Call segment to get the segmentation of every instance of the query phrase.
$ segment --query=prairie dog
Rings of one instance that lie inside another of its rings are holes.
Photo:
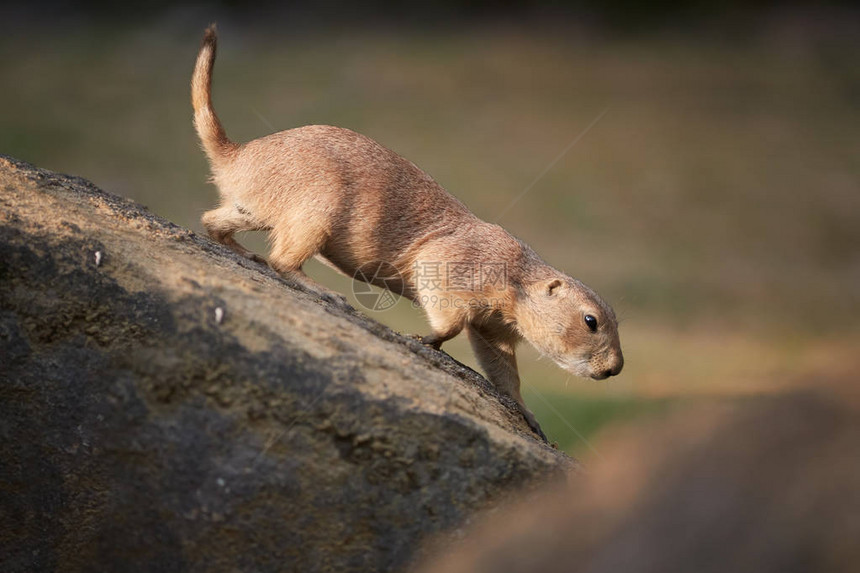
[[[236,232],[252,230],[269,231],[272,247],[267,262],[274,270],[323,295],[327,292],[301,272],[304,261],[317,255],[351,277],[362,269],[364,276],[376,277],[380,267],[393,269],[396,281],[371,278],[369,282],[394,290],[424,308],[432,331],[421,340],[439,350],[441,344],[465,330],[481,367],[497,389],[515,400],[530,427],[546,441],[544,433],[522,399],[515,355],[516,344],[524,338],[561,367],[579,376],[603,379],[619,373],[624,363],[613,309],[586,285],[548,265],[529,247],[497,225],[480,220],[417,166],[368,138],[345,128],[317,125],[286,130],[242,144],[230,141],[211,104],[211,81],[216,52],[216,33],[213,25],[206,30],[191,82],[194,123],[220,194],[220,207],[205,213],[201,219],[210,237],[247,257],[266,262],[240,245],[233,237]]]

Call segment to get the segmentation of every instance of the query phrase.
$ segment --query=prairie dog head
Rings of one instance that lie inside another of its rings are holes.
[[[521,334],[540,352],[549,357],[564,369],[579,376],[600,380],[619,374],[624,363],[614,310],[591,289],[579,281],[560,273],[553,276],[532,281],[524,286],[517,307],[516,321]]]

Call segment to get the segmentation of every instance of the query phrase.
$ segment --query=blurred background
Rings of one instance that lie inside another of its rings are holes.
[[[657,7],[624,0],[538,3],[467,2],[458,0],[413,5],[384,1],[357,4],[236,2],[83,4],[37,1],[0,8],[0,151],[42,167],[86,177],[105,190],[139,201],[161,216],[200,232],[199,217],[218,197],[192,127],[188,83],[202,32],[211,21],[219,23],[220,49],[214,80],[214,103],[230,137],[239,142],[304,124],[333,124],[362,132],[416,163],[484,219],[499,223],[534,247],[548,262],[591,285],[616,308],[627,365],[619,377],[600,382],[572,378],[523,344],[519,361],[526,399],[552,440],[585,460],[598,454],[592,443],[595,432],[614,421],[663,414],[693,402],[743,400],[834,380],[856,380],[860,362],[860,12],[848,3],[670,2]],[[405,300],[383,313],[364,309],[352,298],[354,306],[403,333],[428,333],[424,317]],[[350,281],[313,262],[308,273],[337,290],[350,293]],[[464,336],[444,348],[464,364],[476,365]],[[239,239],[260,253],[268,249],[264,237],[251,235]]]

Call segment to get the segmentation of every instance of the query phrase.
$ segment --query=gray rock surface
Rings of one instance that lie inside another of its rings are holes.
[[[0,155],[0,569],[4,571],[385,571],[404,569],[425,537],[461,525],[474,513],[506,498],[513,490],[534,486],[576,467],[576,462],[536,440],[509,402],[499,397],[482,377],[451,359],[354,312],[322,303],[265,268],[77,178],[52,173]]]

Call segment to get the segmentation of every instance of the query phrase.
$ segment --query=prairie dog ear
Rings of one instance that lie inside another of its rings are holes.
[[[548,296],[552,297],[558,295],[562,291],[564,286],[564,282],[558,278],[554,278],[549,280],[545,282],[544,287],[544,293]]]

